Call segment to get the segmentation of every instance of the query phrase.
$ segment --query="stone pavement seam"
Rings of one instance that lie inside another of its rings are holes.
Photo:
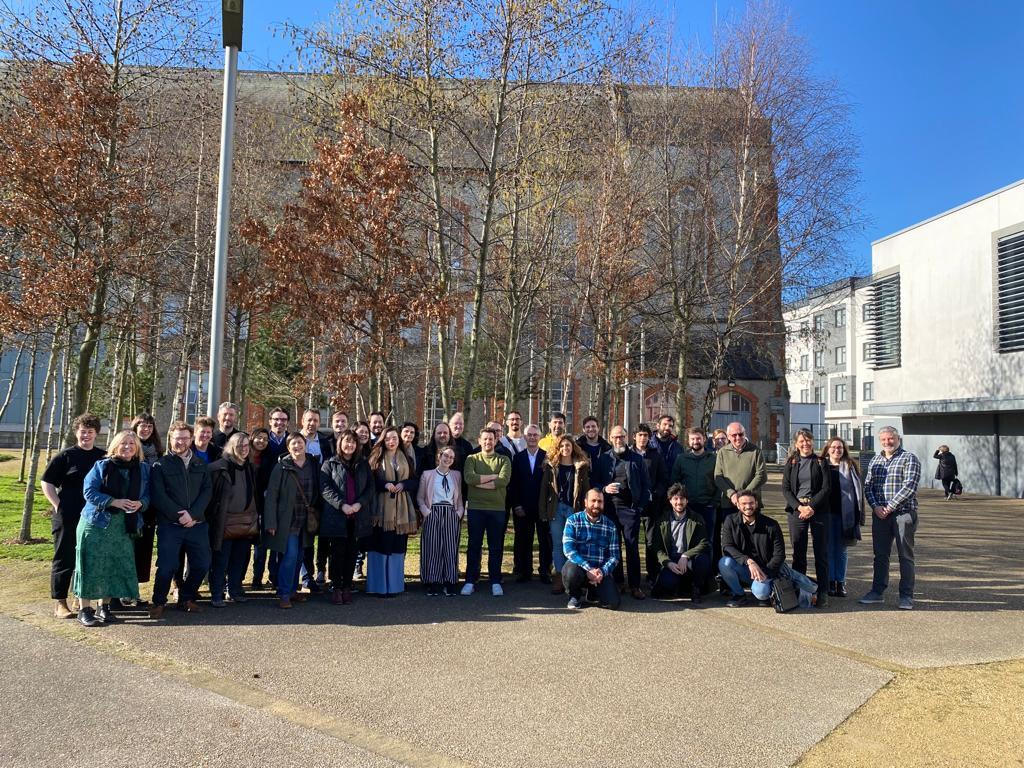
[[[366,751],[413,768],[473,768],[473,764],[432,751],[427,748],[387,736],[341,718],[324,715],[316,711],[205,670],[192,669],[172,658],[142,650],[132,645],[93,634],[69,620],[59,623],[24,606],[16,607],[0,603],[0,613],[47,633],[88,645],[102,652],[164,675],[179,679],[194,687],[202,689],[253,709],[264,711],[280,719],[310,730],[314,730]]]

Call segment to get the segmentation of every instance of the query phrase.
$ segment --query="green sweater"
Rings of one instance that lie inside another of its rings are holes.
[[[715,503],[718,492],[715,484],[714,475],[716,460],[716,455],[707,451],[698,456],[687,450],[678,457],[672,470],[671,483],[681,483],[686,487],[689,501],[695,504],[708,505]]]
[[[727,509],[731,508],[731,495],[741,490],[753,491],[760,502],[762,487],[767,479],[767,473],[762,453],[755,445],[748,441],[739,453],[730,445],[724,446],[716,452],[715,484],[721,492],[720,507]]]
[[[465,462],[463,476],[468,488],[468,509],[505,511],[506,488],[509,482],[511,471],[511,463],[508,458],[495,452],[488,456],[478,453],[467,456]],[[494,489],[484,489],[477,487],[482,475],[498,475]]]

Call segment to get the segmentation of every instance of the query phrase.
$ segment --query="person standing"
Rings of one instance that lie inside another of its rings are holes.
[[[812,536],[817,589],[817,607],[821,608],[827,605],[829,573],[828,567],[829,507],[831,492],[831,472],[825,460],[815,454],[812,433],[802,428],[795,433],[793,447],[787,459],[782,475],[782,490],[785,500],[791,544],[793,549],[792,569],[806,575],[808,535]]]
[[[423,471],[436,468],[437,457],[442,449],[449,446],[453,448],[455,460],[452,468],[457,468],[460,464],[464,464],[464,455],[460,463],[459,455],[460,449],[453,444],[450,428],[447,423],[442,421],[434,425],[431,438],[425,449],[423,457]]]
[[[83,494],[86,502],[77,528],[76,564],[71,590],[80,598],[79,622],[88,627],[119,621],[111,609],[111,600],[139,600],[134,553],[131,538],[141,527],[141,515],[149,504],[149,465],[142,461],[141,443],[134,432],[125,429],[112,438],[105,458],[95,463],[85,479]],[[93,610],[92,603],[95,599],[101,601],[98,610]]]
[[[683,453],[683,447],[674,433],[675,419],[671,416],[666,414],[659,418],[656,431],[651,442],[653,446],[661,455],[668,471],[672,470],[678,457]]]
[[[879,604],[884,602],[884,593],[888,585],[891,550],[895,541],[900,566],[899,609],[912,610],[915,580],[914,546],[918,517],[917,491],[921,476],[921,463],[917,456],[902,448],[900,434],[894,427],[886,426],[879,431],[878,436],[882,451],[871,459],[864,482],[866,500],[873,513],[872,528],[874,562],[872,588],[859,602],[863,604]]]
[[[600,435],[600,422],[595,416],[587,416],[582,422],[583,433],[577,440],[577,444],[583,449],[592,465],[596,463],[599,456],[611,449],[611,444]]]
[[[337,440],[338,451],[322,467],[322,492],[324,503],[320,526],[321,546],[326,555],[332,589],[332,603],[349,605],[352,601],[352,588],[356,557],[359,549],[359,541],[370,535],[372,510],[376,490],[368,461],[362,457],[355,431],[345,429]]]
[[[631,596],[638,601],[646,597],[641,587],[641,566],[639,547],[640,516],[651,498],[649,481],[643,457],[628,448],[626,430],[618,425],[611,428],[610,435],[612,449],[600,456],[591,476],[592,487],[601,489],[605,495],[604,511],[615,523],[625,546],[626,572]],[[616,582],[621,588],[626,579],[621,561],[617,560],[614,576]]]
[[[540,582],[551,584],[552,543],[549,524],[539,516],[539,507],[548,457],[539,449],[540,431],[536,425],[529,425],[525,432],[526,448],[512,458],[510,479],[507,496],[512,515],[514,532],[513,559],[517,582],[528,582],[533,577],[533,546],[535,535],[538,543]]]
[[[845,441],[838,437],[832,437],[824,447],[820,456],[826,460],[831,476],[831,488],[829,526],[829,575],[830,585],[829,594],[841,597],[847,597],[846,580],[848,560],[848,547],[861,539],[861,528],[864,524],[863,490],[859,471],[856,464],[851,458]]]
[[[239,406],[229,401],[219,404],[217,415],[218,426],[213,435],[212,443],[221,449],[223,449],[231,435],[237,431],[237,423],[240,412]]]
[[[306,409],[302,414],[300,431],[306,442],[306,452],[313,462],[318,474],[323,463],[330,457],[329,441],[319,433],[320,417],[318,410]],[[319,594],[325,581],[326,555],[314,551],[320,535],[312,535],[304,548],[300,573],[300,582],[310,593]]]
[[[385,415],[380,411],[374,411],[369,414],[368,419],[368,424],[370,431],[370,437],[371,445],[376,445],[383,433],[385,426]]]
[[[250,434],[250,453],[249,460],[253,468],[255,484],[256,501],[259,523],[259,531],[263,532],[263,516],[266,487],[269,476],[267,466],[271,461],[269,449],[270,433],[266,428],[258,427]],[[258,533],[253,548],[253,571],[252,590],[261,590],[264,586],[263,579],[268,567],[267,550],[261,536]],[[273,583],[276,579],[276,553],[274,553],[270,562],[269,581]]]
[[[134,418],[128,428],[139,437],[142,447],[142,459],[152,467],[164,453],[164,446],[155,423],[153,416],[148,413],[141,413]]]
[[[448,423],[451,435],[452,444],[456,450],[456,462],[455,469],[463,472],[464,466],[465,458],[473,452],[474,448],[471,442],[464,436],[465,428],[465,420],[463,412],[456,412],[452,416]]]
[[[688,449],[679,454],[671,470],[670,483],[680,484],[687,489],[689,507],[702,516],[711,547],[711,555],[713,565],[721,556],[720,549],[721,545],[716,535],[716,499],[717,493],[714,477],[716,462],[715,454],[706,450],[707,440],[704,431],[696,426],[687,430],[687,441]]]
[[[464,478],[469,490],[467,503],[468,535],[466,581],[460,593],[465,596],[472,595],[480,575],[483,539],[486,531],[488,551],[488,574],[493,596],[503,596],[502,565],[504,539],[507,526],[507,515],[505,507],[506,491],[511,475],[511,463],[508,458],[496,453],[496,437],[490,429],[483,429],[479,434],[480,452],[466,456]]]
[[[767,480],[767,472],[765,463],[761,450],[747,439],[744,426],[738,422],[728,424],[726,435],[727,442],[716,449],[715,482],[719,492],[714,538],[723,542],[721,531],[724,521],[729,515],[737,511],[736,499],[740,491],[751,491],[761,504],[761,489]],[[714,443],[718,446],[717,436]]]
[[[162,619],[172,578],[179,567],[181,552],[186,552],[191,568],[179,590],[178,609],[193,612],[201,610],[196,602],[199,586],[208,573],[211,558],[206,511],[212,495],[212,486],[207,463],[192,452],[193,427],[182,421],[173,422],[168,430],[169,452],[153,467],[151,497],[157,518],[157,565],[150,616],[154,619]]]
[[[224,608],[225,586],[230,599],[237,603],[245,602],[246,598],[242,587],[242,579],[248,568],[252,546],[258,534],[259,517],[256,502],[256,487],[254,469],[249,460],[251,452],[250,438],[246,433],[234,430],[224,445],[222,457],[210,465],[212,500],[206,515],[210,532],[211,554],[210,585],[212,607]]]
[[[938,461],[935,473],[935,479],[940,480],[945,494],[945,501],[955,500],[955,495],[952,491],[951,487],[953,482],[958,476],[958,469],[955,456],[952,454],[948,445],[940,445],[932,457]]]
[[[513,410],[506,415],[506,424],[508,431],[507,435],[501,437],[499,443],[505,446],[513,456],[526,449],[527,444],[523,431],[522,415],[517,411]]]
[[[406,421],[401,425],[400,433],[402,448],[413,463],[414,471],[418,477],[424,470],[424,450],[419,445],[419,426],[412,421]]]
[[[416,498],[418,482],[412,462],[402,448],[400,435],[397,427],[389,426],[384,429],[370,455],[369,464],[374,476],[377,495],[372,517],[372,532],[366,548],[367,555],[366,593],[391,596],[405,591],[405,561],[409,535],[417,532]]]
[[[308,597],[299,591],[298,577],[304,550],[312,539],[311,529],[316,530],[321,499],[321,475],[318,465],[307,455],[305,438],[298,432],[289,435],[287,442],[287,455],[281,457],[271,472],[264,507],[264,532],[268,548],[279,554],[276,590],[280,609],[291,609],[294,602],[304,602]]]
[[[74,615],[67,602],[75,567],[77,527],[85,504],[83,489],[85,480],[95,464],[104,457],[105,452],[94,445],[101,426],[100,419],[91,413],[76,416],[72,426],[77,444],[58,453],[49,463],[41,479],[42,492],[54,510],[51,522],[54,550],[51,566],[51,596],[54,601],[54,617],[69,618]]]
[[[562,570],[563,581],[570,596],[567,607],[571,610],[577,610],[583,607],[585,601],[599,602],[602,607],[614,610],[619,607],[621,598],[613,580],[612,575],[619,563],[620,549],[618,528],[611,519],[603,514],[606,494],[595,488],[588,491],[585,498],[585,510],[571,515],[565,523],[562,545],[566,561]]]
[[[331,417],[331,433],[321,435],[322,445],[325,445],[325,456],[328,458],[336,455],[338,443],[340,439],[341,434],[349,428],[349,423],[348,414],[343,411],[335,411]]]
[[[641,512],[645,531],[645,556],[648,582],[653,585],[660,566],[652,548],[654,531],[657,522],[662,515],[667,505],[668,472],[663,459],[663,453],[655,447],[649,426],[641,422],[634,435],[634,449],[643,459],[647,470],[651,496],[650,500]]]
[[[140,584],[148,583],[151,579],[156,528],[156,520],[155,513],[149,504],[143,512],[141,529],[133,539],[137,577]],[[163,442],[160,437],[153,417],[147,413],[142,413],[134,418],[129,428],[139,437],[142,448],[142,459],[151,469],[165,452]],[[141,599],[136,602],[139,607],[148,605],[147,601]],[[118,601],[114,600],[111,604],[116,607]]]
[[[191,448],[194,455],[208,464],[212,463],[221,457],[222,449],[212,442],[216,422],[208,417],[200,417],[195,420],[194,429],[194,440]]]
[[[554,570],[553,594],[561,594],[565,592],[562,573],[566,560],[562,545],[563,535],[566,522],[572,515],[584,509],[587,491],[591,488],[590,479],[591,467],[584,451],[568,435],[563,435],[549,454],[545,463],[538,511],[540,519],[548,524]]]
[[[417,496],[417,505],[423,520],[421,536],[421,554],[420,573],[428,596],[455,596],[458,578],[458,551],[461,521],[465,514],[465,506],[462,496],[462,479],[459,472],[453,468],[455,460],[455,450],[450,446],[443,446],[438,451],[434,460],[436,468],[425,471],[420,478]]]

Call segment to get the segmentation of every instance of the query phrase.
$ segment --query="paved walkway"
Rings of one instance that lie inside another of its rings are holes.
[[[345,608],[317,602],[278,612],[269,597],[195,616],[175,613],[160,625],[143,618],[91,631],[49,618],[45,572],[38,564],[0,562],[0,643],[3,659],[18,659],[0,680],[0,710],[10,714],[0,739],[0,765],[144,765],[449,766],[645,766],[676,763],[727,766],[789,766],[826,737],[889,681],[908,670],[1024,657],[1024,633],[1020,632],[1024,592],[1022,501],[978,498],[948,503],[926,491],[921,513],[917,610],[909,613],[885,608],[856,607],[854,598],[868,589],[870,540],[851,550],[850,598],[824,610],[780,615],[763,608],[728,609],[714,597],[695,610],[686,603],[626,602],[619,613],[589,609],[573,615],[541,585],[508,585],[506,597],[428,598],[416,592],[389,601],[361,597]],[[87,731],[96,754],[53,749],[54,722]],[[774,486],[766,501],[771,509],[781,500]]]

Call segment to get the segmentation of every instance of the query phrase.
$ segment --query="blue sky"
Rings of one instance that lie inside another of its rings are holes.
[[[860,198],[867,225],[846,240],[848,255],[866,274],[870,269],[870,242],[1024,177],[1024,99],[1021,85],[1020,30],[1024,28],[1024,3],[1019,0],[979,0],[971,4],[949,0],[785,0],[779,3],[810,47],[817,74],[837,81],[853,106],[852,127],[860,142]],[[243,68],[291,68],[295,60],[287,40],[269,31],[285,20],[305,26],[327,15],[335,5],[327,0],[300,0],[286,4],[276,0],[245,0],[245,47],[239,63]],[[743,11],[743,0],[680,0],[676,2],[647,0],[648,5],[670,20],[679,36],[708,35],[715,21]]]

